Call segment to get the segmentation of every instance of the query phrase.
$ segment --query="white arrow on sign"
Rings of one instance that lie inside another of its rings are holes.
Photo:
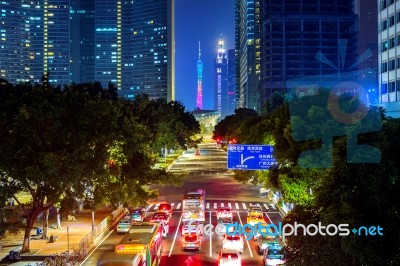
[[[185,261],[184,263],[189,266],[193,263],[193,259],[189,256]]]
[[[243,154],[241,154],[241,165],[243,165],[246,160],[247,162],[247,160],[255,158],[254,156],[250,156],[245,158],[243,158]]]

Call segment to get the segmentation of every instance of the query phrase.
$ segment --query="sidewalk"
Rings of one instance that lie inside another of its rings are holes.
[[[75,250],[79,249],[79,244],[84,237],[92,231],[92,212],[84,209],[83,211],[75,215],[77,221],[66,221],[66,218],[62,218],[61,225],[63,229],[54,229],[49,227],[56,223],[56,218],[54,215],[50,216],[48,234],[49,238],[53,234],[55,241],[54,243],[49,243],[49,239],[41,239],[37,234],[37,227],[42,227],[42,223],[36,223],[31,232],[30,253],[21,254],[21,260],[26,262],[15,263],[10,265],[27,265],[27,260],[32,261],[43,261],[43,258],[52,254],[64,252],[68,250],[68,241],[70,254]],[[7,234],[4,239],[0,239],[0,245],[2,248],[0,251],[0,260],[0,265],[9,265],[6,259],[10,251],[17,250],[22,246],[23,241],[24,231],[20,231],[17,235]],[[110,208],[104,208],[95,211],[94,220],[94,224],[95,226],[101,222],[114,211]]]

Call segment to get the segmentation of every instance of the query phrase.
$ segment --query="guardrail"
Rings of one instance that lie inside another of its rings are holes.
[[[79,249],[73,252],[75,260],[81,260],[86,257],[86,256],[92,249],[96,244],[99,239],[112,227],[126,214],[125,208],[121,207],[114,211],[102,221],[93,228],[95,229],[83,237],[79,244]]]

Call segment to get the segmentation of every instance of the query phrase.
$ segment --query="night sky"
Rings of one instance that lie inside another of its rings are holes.
[[[184,104],[188,112],[194,110],[196,104],[197,86],[197,71],[198,49],[198,43],[200,40],[201,44],[203,67],[203,109],[213,109],[213,91],[214,87],[213,78],[213,74],[214,60],[217,52],[216,50],[217,42],[221,35],[225,41],[225,46],[226,50],[234,48],[235,31],[234,10],[234,0],[175,0],[175,40],[176,38],[175,53],[176,58],[175,67],[175,77],[176,99]]]

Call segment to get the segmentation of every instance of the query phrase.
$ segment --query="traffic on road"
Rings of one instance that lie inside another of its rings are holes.
[[[275,205],[264,198],[259,198],[259,188],[237,183],[220,163],[227,154],[216,146],[200,147],[200,156],[194,151],[185,153],[170,170],[177,171],[174,167],[188,173],[182,186],[178,188],[170,186],[156,187],[160,193],[159,199],[139,209],[131,210],[130,214],[122,219],[116,230],[110,232],[90,254],[81,265],[141,265],[183,265],[187,266],[206,265],[232,266],[237,265],[284,265],[284,255],[281,250],[283,244],[278,237],[268,236],[262,233],[253,235],[249,238],[239,232],[234,232],[226,230],[221,232],[213,231],[209,228],[229,228],[233,223],[241,226],[261,224],[266,225],[279,223],[283,217]],[[128,229],[124,226],[128,219],[130,225]]]

